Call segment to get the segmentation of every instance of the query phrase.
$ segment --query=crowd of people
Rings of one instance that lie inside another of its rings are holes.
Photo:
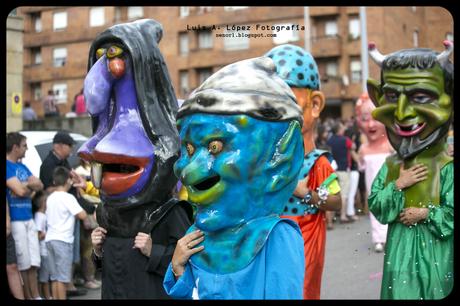
[[[91,261],[91,240],[88,233],[96,227],[93,220],[95,207],[99,202],[98,192],[89,180],[88,173],[79,173],[71,168],[67,160],[75,143],[71,136],[66,132],[59,132],[54,136],[52,149],[41,165],[39,177],[35,177],[21,161],[27,149],[27,138],[18,132],[7,133],[7,169],[6,176],[8,212],[7,217],[7,267],[9,284],[14,297],[20,299],[66,299],[67,295],[85,294],[87,292],[76,289],[74,282],[81,278],[83,287],[96,290],[101,285],[95,278],[96,272]],[[77,277],[73,266],[79,266],[81,276]],[[88,194],[92,197],[89,201]]]

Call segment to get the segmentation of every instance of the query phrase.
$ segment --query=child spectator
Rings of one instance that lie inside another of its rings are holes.
[[[47,196],[46,192],[40,191],[35,196],[33,200],[36,210],[34,214],[34,221],[38,231],[38,236],[40,245],[40,249],[41,265],[38,271],[38,279],[40,284],[39,288],[41,292],[41,296],[47,299],[52,299],[50,289],[49,283],[50,275],[50,267],[51,263],[49,261],[48,252],[46,247],[45,238],[47,229],[46,210],[46,202]]]
[[[46,205],[47,231],[45,239],[48,251],[49,261],[51,263],[50,272],[50,277],[52,284],[52,293],[53,299],[66,299],[66,284],[71,281],[74,235],[75,217],[83,220],[88,216],[79,204],[74,196],[68,192],[72,185],[72,181],[69,170],[65,167],[59,166],[53,172],[53,180],[56,188],[54,192],[49,195],[46,201]]]

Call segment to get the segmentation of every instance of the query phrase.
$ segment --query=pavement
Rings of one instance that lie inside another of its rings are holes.
[[[379,299],[382,274],[384,253],[375,253],[371,239],[371,229],[369,215],[363,215],[357,222],[341,224],[335,221],[333,230],[327,231],[325,264],[322,281],[321,299],[371,299]],[[69,299],[82,300],[101,299],[101,289],[88,289],[86,295],[75,297],[69,297]]]
[[[352,223],[347,223],[341,224],[335,221],[333,230],[327,231],[326,241],[325,264],[322,281],[321,299],[379,299],[381,284],[383,267],[384,253],[375,253],[371,238],[371,228],[369,215],[361,215],[359,220]]]

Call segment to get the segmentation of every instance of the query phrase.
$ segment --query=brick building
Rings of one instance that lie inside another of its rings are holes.
[[[40,100],[50,88],[58,93],[61,113],[69,112],[75,95],[81,90],[86,72],[89,46],[97,34],[114,24],[142,18],[152,18],[163,24],[164,34],[159,46],[165,58],[177,96],[183,98],[213,72],[232,62],[262,55],[278,44],[289,43],[305,46],[304,7],[212,7],[208,6],[188,7],[18,7],[18,14],[24,18],[24,60],[23,101],[28,100],[40,116],[43,112]],[[353,104],[362,91],[361,37],[359,7],[328,7],[309,7],[309,21],[311,29],[308,33],[312,52],[318,64],[321,77],[321,88],[327,99],[324,116],[348,118],[353,115]],[[453,19],[448,11],[440,7],[366,7],[367,41],[375,41],[380,51],[386,53],[399,49],[417,46],[443,50],[442,41],[447,38],[453,40]],[[369,76],[378,78],[378,67],[369,61]],[[253,35],[263,35],[263,37],[247,37]]]

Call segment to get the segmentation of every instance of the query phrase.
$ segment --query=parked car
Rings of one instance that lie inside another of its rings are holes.
[[[25,156],[22,161],[30,170],[34,176],[39,177],[41,164],[48,154],[52,149],[53,139],[57,131],[21,131],[20,133],[24,135],[27,139],[28,150],[26,152]],[[72,168],[76,168],[80,164],[80,160],[76,153],[82,144],[88,140],[88,137],[75,133],[69,133],[76,143],[73,147],[73,151],[68,160]]]

